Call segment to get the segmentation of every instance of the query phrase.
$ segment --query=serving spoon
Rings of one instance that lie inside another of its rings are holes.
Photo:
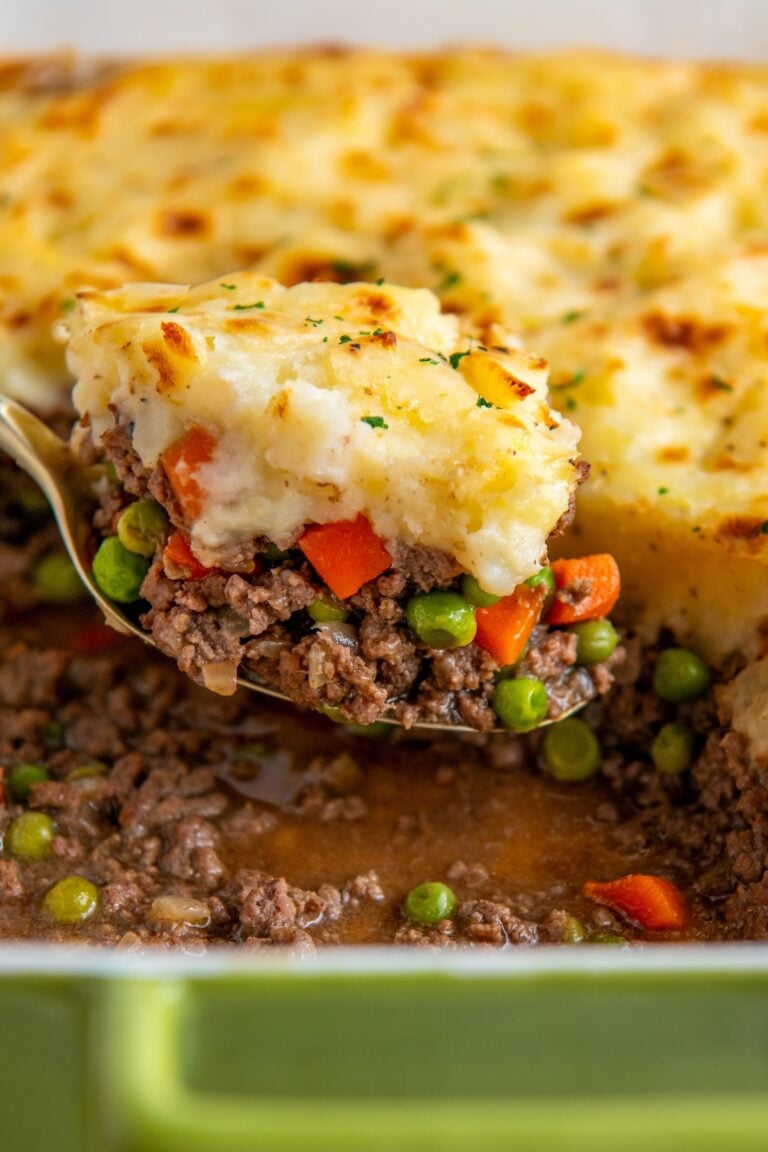
[[[91,470],[78,461],[71,448],[32,413],[9,397],[0,396],[0,446],[39,486],[48,500],[67,552],[83,584],[104,615],[105,622],[118,633],[133,635],[149,646],[156,647],[151,637],[125,615],[103,594],[94,581],[86,555],[86,544],[91,533],[89,505],[93,504]],[[237,677],[237,685],[287,703],[294,703],[288,696],[258,681]],[[421,720],[412,727],[443,731],[477,733],[476,729],[463,725]],[[583,701],[557,716],[558,722],[585,706]],[[393,716],[385,716],[380,720],[399,727],[401,722]],[[548,718],[536,727],[543,728],[556,721]],[[490,731],[512,734],[508,728],[495,728]]]

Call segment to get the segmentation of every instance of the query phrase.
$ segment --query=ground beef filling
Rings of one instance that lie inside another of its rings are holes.
[[[133,950],[176,947],[195,952],[225,942],[258,949],[277,945],[307,951],[319,945],[360,943],[507,948],[520,944],[573,943],[575,922],[586,939],[644,939],[639,928],[582,897],[582,883],[642,871],[669,877],[685,892],[693,912],[686,939],[768,939],[768,822],[764,774],[717,708],[718,690],[693,704],[666,705],[649,690],[656,653],[625,637],[626,653],[610,696],[589,704],[584,714],[605,750],[600,774],[581,784],[557,784],[542,769],[541,736],[431,735],[393,732],[384,740],[241,693],[227,700],[200,690],[150,649],[107,630],[89,605],[45,608],[34,590],[24,600],[3,602],[0,640],[0,939],[75,940]],[[691,770],[675,776],[658,773],[648,752],[655,732],[670,719],[686,723],[698,736]],[[98,907],[86,921],[58,924],[45,911],[45,896],[56,881],[76,874],[98,888]],[[429,879],[449,883],[457,898],[455,913],[435,925],[414,924],[402,911],[408,889]],[[13,485],[4,513],[18,584],[26,582],[50,535],[45,524],[25,536]],[[12,822],[28,812],[47,814],[55,827],[49,853],[42,859],[20,859],[10,850]],[[32,762],[47,775],[20,800],[10,787],[15,767]],[[444,653],[439,674],[452,683],[460,653]],[[0,591],[13,598],[17,584],[6,579]]]
[[[138,617],[159,648],[196,682],[210,685],[209,667],[237,669],[238,674],[278,689],[296,703],[314,710],[330,710],[345,719],[365,726],[388,714],[407,727],[420,722],[464,725],[484,732],[499,725],[491,697],[501,670],[493,657],[474,643],[454,649],[432,649],[406,623],[406,604],[417,592],[460,591],[461,570],[453,558],[437,550],[387,541],[393,567],[343,602],[350,615],[344,622],[315,623],[306,609],[329,591],[297,548],[272,561],[267,541],[257,539],[220,554],[217,569],[194,579],[159,547],[140,592],[148,607]],[[573,634],[541,624],[535,629],[515,674],[538,678],[547,688],[550,720],[607,691],[623,652],[617,650],[607,662],[588,668],[576,667],[576,644]],[[138,462],[125,429],[115,428],[104,436],[104,447],[117,471],[124,492],[112,485],[105,489],[94,523],[102,535],[113,533],[127,494],[153,497],[167,509],[173,526],[182,527],[179,513],[161,467],[146,475]]]

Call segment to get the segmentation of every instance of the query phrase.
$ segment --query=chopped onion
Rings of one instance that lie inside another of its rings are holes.
[[[280,654],[286,647],[286,641],[282,640],[258,639],[249,642],[247,646],[247,653],[249,657],[256,658],[261,658],[274,660],[279,659]]]
[[[237,685],[237,665],[230,661],[212,661],[202,666],[202,676],[205,687],[212,692],[225,696],[229,696],[235,693]]]
[[[317,623],[314,630],[335,641],[347,647],[352,647],[358,642],[358,636],[357,629],[352,625],[348,623],[338,622]]]
[[[168,894],[156,897],[153,901],[150,910],[150,918],[156,920],[187,924],[192,926],[205,927],[210,923],[210,913],[206,904],[199,900],[187,896]]]
[[[307,669],[309,686],[314,690],[320,689],[329,682],[330,677],[326,674],[326,666],[329,656],[324,640],[333,641],[350,648],[356,646],[358,638],[356,629],[350,624],[338,622],[319,623],[315,627],[315,632],[319,634],[316,641],[310,646],[307,657]]]

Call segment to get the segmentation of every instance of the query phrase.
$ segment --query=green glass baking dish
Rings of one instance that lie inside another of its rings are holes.
[[[506,1149],[542,1152],[647,1152],[651,1149],[742,1152],[768,1148],[768,950],[748,945],[728,947],[585,948],[531,952],[428,954],[389,950],[328,951],[310,960],[222,953],[199,957],[152,957],[40,948],[5,948],[0,955],[0,1110],[3,1152],[414,1152],[481,1152]]]

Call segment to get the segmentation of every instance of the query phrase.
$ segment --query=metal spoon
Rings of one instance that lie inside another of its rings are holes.
[[[68,445],[57,436],[39,419],[21,405],[8,397],[0,396],[0,448],[9,454],[39,485],[49,502],[65,547],[86,589],[104,614],[105,622],[119,633],[132,634],[144,643],[155,647],[152,638],[122,613],[100,590],[93,580],[89,564],[84,559],[86,542],[91,532],[89,507],[93,502],[88,471],[77,459]],[[237,685],[291,704],[291,698],[260,682],[238,676]],[[466,725],[424,721],[413,727],[454,732],[477,732]],[[574,713],[584,706],[585,701],[558,716],[558,721]],[[384,722],[399,726],[401,722],[392,716],[382,716]],[[545,727],[555,721],[546,719],[537,727]],[[492,730],[511,734],[509,728]]]

